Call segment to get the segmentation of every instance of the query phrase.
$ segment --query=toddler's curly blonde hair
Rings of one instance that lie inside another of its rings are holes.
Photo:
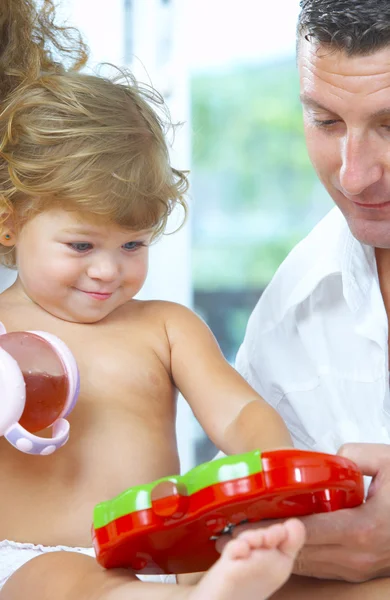
[[[58,206],[95,216],[105,215],[108,221],[133,230],[153,229],[155,236],[163,232],[172,209],[179,203],[186,210],[184,195],[188,186],[186,173],[171,167],[166,139],[169,120],[162,97],[150,87],[138,84],[130,73],[121,71],[121,76],[115,79],[85,74],[79,71],[87,62],[87,50],[76,30],[55,26],[52,0],[44,0],[40,11],[28,0],[1,0],[0,9],[0,194],[0,237],[7,226],[9,216],[17,229],[38,212]],[[13,267],[16,263],[16,253],[5,247],[0,259],[2,263]],[[71,65],[66,68],[60,61],[54,59],[51,48]]]

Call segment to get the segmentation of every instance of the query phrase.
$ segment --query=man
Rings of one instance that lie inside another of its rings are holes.
[[[390,575],[390,416],[388,323],[390,310],[390,0],[301,0],[297,49],[305,133],[309,155],[319,177],[336,206],[288,256],[261,298],[250,319],[245,339],[237,356],[237,368],[254,388],[283,415],[297,447],[329,452],[340,452],[356,462],[366,475],[373,477],[366,503],[359,508],[305,518],[309,540],[296,566],[296,573],[323,579],[341,579],[357,582]],[[315,591],[317,598],[381,598],[390,593],[390,578],[357,584],[306,580],[308,586],[299,583],[286,595],[276,598],[305,598]]]

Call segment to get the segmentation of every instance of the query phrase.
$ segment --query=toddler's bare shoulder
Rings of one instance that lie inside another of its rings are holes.
[[[178,303],[160,300],[153,300],[143,301],[137,300],[126,304],[122,307],[119,315],[124,324],[131,327],[134,322],[144,322],[155,327],[164,325],[167,320],[174,319],[190,318],[193,314],[191,310],[184,306]]]

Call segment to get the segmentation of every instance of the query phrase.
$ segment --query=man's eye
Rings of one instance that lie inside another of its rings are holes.
[[[135,250],[146,245],[142,242],[136,241],[132,241],[124,244],[123,247],[125,250],[129,250],[130,251]]]
[[[319,127],[323,127],[324,128],[329,127],[337,123],[338,121],[333,119],[325,120],[319,120],[315,119],[314,122],[315,125]]]
[[[89,250],[92,248],[92,244],[90,243],[85,242],[82,242],[78,243],[69,243],[68,246],[74,250],[81,253]]]

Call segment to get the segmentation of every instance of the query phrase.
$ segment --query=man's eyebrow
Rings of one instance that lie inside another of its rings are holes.
[[[386,116],[390,116],[390,107],[386,108],[384,108],[373,113],[372,113],[371,117],[374,118],[376,118]]]
[[[301,94],[300,96],[300,100],[303,105],[309,107],[309,108],[313,108],[321,110],[334,114],[334,111],[322,105],[314,99],[309,96],[305,94]]]
[[[336,114],[332,109],[330,109],[316,101],[316,100],[305,94],[301,94],[300,99],[301,103],[305,106],[311,108],[324,111],[331,114]],[[390,107],[387,107],[374,112],[368,116],[369,118],[374,119],[382,117],[390,116]]]

